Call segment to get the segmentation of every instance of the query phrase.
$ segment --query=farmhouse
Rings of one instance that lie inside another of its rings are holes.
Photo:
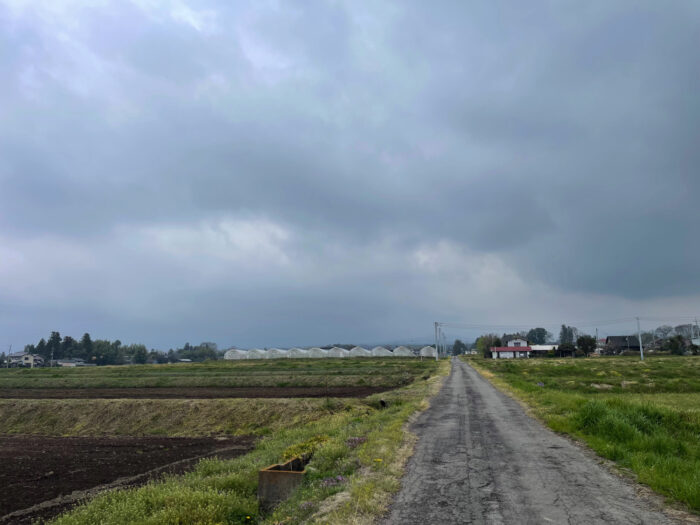
[[[526,340],[519,338],[509,340],[506,347],[491,347],[490,349],[493,359],[514,358],[529,358],[533,350],[528,344]]]
[[[21,352],[22,353],[8,354],[8,365],[11,367],[40,367],[44,365],[44,359],[40,355]]]

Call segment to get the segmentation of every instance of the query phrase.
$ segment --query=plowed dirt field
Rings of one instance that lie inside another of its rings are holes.
[[[0,522],[16,524],[30,523],[39,518],[48,518],[56,515],[84,499],[106,489],[139,485],[166,473],[179,474],[191,469],[199,459],[206,457],[232,458],[243,454],[252,448],[254,441],[252,437],[202,438],[128,437],[54,437],[32,436],[0,436]]]

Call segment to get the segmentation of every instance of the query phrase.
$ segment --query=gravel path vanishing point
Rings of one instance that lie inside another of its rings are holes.
[[[428,410],[423,413],[411,428],[420,437],[385,525],[474,523],[479,524],[638,524],[661,525],[686,522],[664,513],[657,501],[641,494],[638,486],[612,473],[598,462],[594,454],[577,446],[565,438],[554,433],[526,414],[518,403],[498,390],[466,363],[454,358],[450,375]]]

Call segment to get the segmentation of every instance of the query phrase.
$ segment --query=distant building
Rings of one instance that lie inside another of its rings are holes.
[[[547,353],[556,351],[559,345],[553,344],[547,344],[543,345],[531,345],[530,348],[531,349],[530,353],[530,357],[538,356],[542,356]]]
[[[532,348],[528,346],[514,346],[498,347],[490,347],[491,354],[493,359],[527,358],[529,358],[532,352]]]
[[[37,354],[32,354],[23,352],[21,353],[8,354],[8,363],[10,367],[28,367],[32,368],[36,367],[40,367],[44,365],[44,361],[43,357]]]
[[[509,347],[527,347],[529,343],[525,340],[521,338],[515,338],[517,339],[512,339],[508,341],[506,346]]]
[[[60,359],[56,360],[56,365],[60,367],[77,367],[86,366],[85,360],[80,358],[67,358],[65,359]]]
[[[605,340],[605,347],[608,352],[617,353],[629,350],[639,350],[639,341],[637,336],[633,336],[608,336]]]

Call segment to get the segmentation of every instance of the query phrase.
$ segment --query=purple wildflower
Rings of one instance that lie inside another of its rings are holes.
[[[346,440],[346,444],[349,448],[353,449],[365,442],[366,442],[367,438],[365,437],[351,437]]]

